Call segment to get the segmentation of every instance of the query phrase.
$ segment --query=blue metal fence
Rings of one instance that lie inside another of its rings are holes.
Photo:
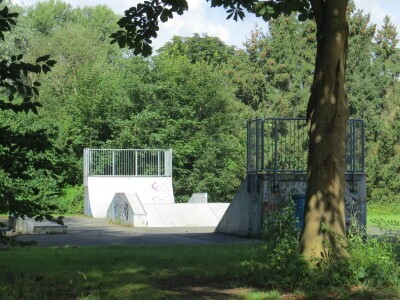
[[[265,118],[259,119],[249,120],[247,124],[247,171],[249,174],[270,173],[305,173],[307,168],[308,140],[308,130],[306,120],[302,118]],[[359,119],[351,119],[347,128],[345,160],[347,173],[364,173],[364,122]]]

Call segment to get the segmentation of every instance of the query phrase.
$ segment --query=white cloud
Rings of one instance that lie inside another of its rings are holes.
[[[206,4],[207,3],[203,0],[188,0],[188,3],[189,11],[204,11]]]
[[[224,41],[229,42],[231,39],[231,34],[227,27],[219,25],[215,25],[213,24],[211,25],[210,25],[207,31],[209,35],[218,37],[219,38]]]
[[[160,26],[160,27],[166,29],[173,35],[178,35],[184,30],[185,24],[185,20],[182,18],[176,17],[171,20],[167,21],[169,22],[163,23]]]
[[[387,15],[390,16],[392,22],[397,28],[398,33],[400,33],[400,1],[388,0],[373,0],[369,1],[361,0],[355,0],[356,8],[364,11],[364,13],[370,13],[371,23],[378,25],[378,29],[382,26],[384,17]]]

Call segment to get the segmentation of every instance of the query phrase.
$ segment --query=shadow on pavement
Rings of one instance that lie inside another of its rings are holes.
[[[18,240],[25,241],[33,240],[37,242],[37,246],[64,246],[68,245],[75,246],[95,246],[118,245],[163,245],[184,244],[188,245],[193,244],[216,244],[239,243],[258,242],[258,240],[244,237],[214,233],[214,227],[195,227],[151,228],[126,227],[106,223],[106,219],[97,219],[80,216],[75,217],[65,217],[64,224],[68,226],[67,234],[26,235],[22,235],[18,236]]]

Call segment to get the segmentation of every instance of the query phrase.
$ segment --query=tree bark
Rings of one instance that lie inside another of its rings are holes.
[[[336,242],[345,241],[346,232],[345,217],[345,199],[344,195],[345,181],[345,148],[346,130],[349,117],[349,112],[345,86],[345,76],[348,30],[346,15],[348,0],[311,0],[315,19],[317,24],[317,52],[315,66],[314,80],[308,106],[307,117],[309,129],[309,153],[307,171],[307,187],[305,211],[305,225],[303,229],[301,244],[303,253],[307,259],[326,257],[330,255],[332,250],[339,250],[343,248]]]

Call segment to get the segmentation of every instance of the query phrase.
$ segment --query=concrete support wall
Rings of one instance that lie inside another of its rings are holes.
[[[291,199],[293,195],[306,195],[307,182],[306,181],[306,174],[279,174],[275,180],[274,175],[264,175],[262,180],[263,184],[263,207],[264,213],[268,211],[279,209],[282,205],[286,205]],[[353,175],[346,175],[345,197],[346,215],[346,224],[350,225],[352,218],[355,217],[361,225],[366,225],[366,179],[364,174],[356,174],[353,180]]]
[[[257,237],[261,235],[263,219],[267,213],[278,209],[292,201],[292,195],[306,195],[306,174],[280,174],[276,177],[272,174],[265,174],[263,175],[248,175],[242,184],[216,229],[217,232],[246,236]],[[366,225],[366,179],[364,174],[356,174],[353,179],[353,175],[346,175],[345,199],[346,203],[346,224],[350,224],[352,217],[355,217],[361,225]]]
[[[216,232],[246,236],[257,237],[260,235],[262,227],[262,183],[259,176],[255,175],[248,175],[242,183],[226,212],[223,216],[216,229]]]

